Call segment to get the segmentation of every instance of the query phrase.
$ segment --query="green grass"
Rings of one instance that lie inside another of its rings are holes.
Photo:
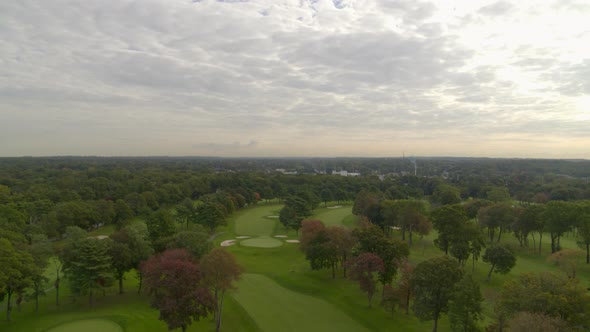
[[[315,297],[300,294],[282,287],[271,279],[259,274],[245,274],[239,284],[239,291],[233,296],[257,323],[263,331],[367,331],[364,327],[339,310],[336,306]]]
[[[278,218],[266,218],[271,215],[276,215],[277,205],[265,205],[245,210],[237,214],[234,223],[234,232],[236,235],[259,236],[272,236],[278,222]]]
[[[349,218],[356,216],[352,215],[351,208],[350,206],[343,206],[339,208],[317,208],[312,218],[320,220],[327,226],[331,226],[340,225],[350,226]]]
[[[283,241],[267,237],[257,237],[259,238],[246,239],[239,242],[241,246],[251,247],[266,248],[272,248],[279,247],[283,245]]]
[[[50,329],[46,332],[78,332],[82,331],[87,332],[123,332],[123,329],[116,323],[112,321],[103,319],[85,319],[87,320],[82,320],[66,323]]]

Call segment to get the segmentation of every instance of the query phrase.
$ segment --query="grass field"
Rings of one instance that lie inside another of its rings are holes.
[[[328,270],[312,271],[297,244],[284,243],[281,247],[265,248],[236,245],[227,248],[246,270],[237,292],[226,297],[222,325],[223,331],[385,331],[427,331],[432,329],[432,322],[421,322],[410,313],[397,312],[392,316],[384,311],[378,304],[380,296],[375,296],[373,308],[369,308],[366,297],[354,282],[342,277],[340,271],[334,280]],[[158,319],[158,312],[150,308],[146,296],[136,294],[137,280],[134,273],[130,272],[125,281],[126,294],[117,295],[115,287],[107,290],[106,297],[98,296],[94,305],[89,305],[86,297],[78,298],[74,303],[65,283],[60,292],[61,306],[55,306],[55,293],[52,289],[41,300],[39,314],[33,312],[34,307],[31,301],[24,303],[20,312],[13,310],[13,322],[0,321],[0,332],[62,332],[49,329],[60,327],[65,323],[91,319],[101,319],[114,322],[125,331],[167,331],[166,325]],[[267,239],[283,243],[283,239],[272,238],[278,234],[286,234],[290,240],[297,238],[294,231],[287,232],[277,219],[266,216],[278,214],[281,205],[265,204],[236,212],[214,240],[216,246],[222,241],[248,235],[253,237],[242,241]],[[503,283],[514,278],[521,272],[550,270],[562,273],[556,266],[547,262],[550,249],[548,236],[544,237],[543,250],[541,256],[533,249],[521,249],[512,235],[504,234],[502,242],[512,244],[519,252],[516,267],[507,275],[494,274],[490,282],[485,281],[489,266],[481,261],[476,261],[474,276],[480,283],[484,296],[489,300],[497,296]],[[354,226],[358,219],[351,214],[351,205],[336,209],[318,208],[312,218],[321,220],[328,225]],[[421,239],[415,236],[409,259],[414,263],[443,254],[433,244],[436,233]],[[212,320],[206,319],[190,325],[189,331],[214,331]],[[578,276],[583,286],[589,286],[590,266],[581,263]],[[568,234],[560,243],[566,248],[576,248],[575,238]],[[447,317],[443,316],[439,324],[439,332],[450,331]],[[486,322],[492,321],[492,302],[486,302],[485,308]],[[49,266],[47,276],[55,280],[55,266]],[[471,272],[471,262],[467,262],[465,269]],[[93,331],[85,327],[82,331]],[[109,233],[103,229],[99,233]]]
[[[349,317],[333,305],[316,297],[301,294],[282,287],[271,279],[259,274],[245,274],[239,284],[239,291],[233,296],[237,301],[252,317],[263,331],[363,331],[367,331],[364,327]]]
[[[46,332],[78,332],[82,331],[87,332],[123,332],[123,329],[116,323],[112,321],[103,319],[85,319],[87,320],[82,320],[66,323],[50,329]]]

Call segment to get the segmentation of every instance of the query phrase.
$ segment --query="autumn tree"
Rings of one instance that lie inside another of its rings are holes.
[[[412,278],[412,284],[414,288],[415,298],[412,308],[416,315],[421,320],[434,320],[433,332],[437,331],[439,317],[448,311],[448,303],[452,296],[456,285],[461,279],[463,273],[458,262],[447,256],[442,256],[429,259],[418,264],[414,270]]]
[[[414,294],[414,290],[412,284],[412,277],[415,266],[410,263],[407,259],[403,259],[399,265],[399,271],[400,277],[398,283],[398,289],[397,293],[400,297],[399,302],[400,306],[404,309],[406,314],[410,313],[409,312],[411,298],[412,298]]]
[[[350,260],[348,264],[349,264],[350,275],[351,279],[358,281],[361,290],[367,294],[369,307],[371,307],[373,295],[376,291],[377,281],[377,273],[382,272],[384,268],[382,259],[377,255],[370,253],[363,253],[358,256]]]
[[[548,262],[553,263],[566,273],[569,278],[575,278],[581,261],[583,256],[584,256],[584,252],[578,249],[563,249],[552,254],[548,258]]]
[[[516,256],[513,251],[508,246],[502,245],[495,245],[487,248],[483,256],[483,261],[490,264],[491,266],[490,270],[487,276],[487,281],[489,281],[493,272],[502,274],[506,274],[515,266],[516,262]]]
[[[215,248],[208,254],[201,259],[200,266],[202,272],[204,276],[204,284],[213,292],[214,308],[214,314],[216,322],[216,331],[220,331],[221,319],[224,297],[227,291],[236,289],[235,283],[240,279],[243,269],[236,261],[233,255],[226,251],[220,248]]]
[[[519,275],[516,279],[508,281],[503,286],[498,304],[502,311],[510,318],[521,312],[526,312],[540,314],[550,317],[558,318],[566,322],[570,328],[575,327],[586,331],[590,326],[590,298],[586,293],[586,289],[580,285],[578,280],[569,278],[549,272],[540,273],[526,273]]]
[[[197,262],[193,260],[188,252],[183,249],[165,250],[162,254],[152,257],[141,265],[141,269],[144,276],[144,282],[150,298],[150,304],[152,308],[159,310],[160,314],[159,319],[165,321],[170,331],[179,328],[184,332],[193,320],[197,321],[215,311],[215,302],[211,293],[204,281],[204,276]]]

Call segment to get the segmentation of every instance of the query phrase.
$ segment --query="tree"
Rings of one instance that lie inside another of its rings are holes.
[[[519,275],[516,279],[506,282],[502,289],[498,305],[508,318],[515,316],[520,312],[534,313],[556,318],[566,321],[569,327],[575,327],[581,330],[588,330],[590,326],[590,298],[586,293],[586,288],[580,286],[578,279],[571,279],[549,272],[540,273],[526,273]]]
[[[433,195],[433,200],[443,205],[450,205],[457,204],[461,202],[460,192],[459,189],[451,185],[445,184],[440,184],[434,192]]]
[[[586,263],[590,265],[590,202],[585,202],[580,206],[577,223],[578,227],[578,245],[586,250]]]
[[[213,299],[215,304],[214,313],[216,321],[216,331],[219,331],[221,323],[221,318],[224,296],[227,291],[236,289],[234,283],[238,281],[243,271],[242,267],[238,265],[233,255],[226,251],[220,248],[215,248],[210,253],[203,257],[200,263],[201,270],[204,276],[204,283],[210,288],[213,293]]]
[[[545,206],[537,204],[531,204],[523,209],[519,214],[513,226],[513,231],[521,246],[528,247],[528,238],[529,234],[532,235],[533,243],[533,247],[536,247],[534,232],[539,232],[540,237],[539,246],[540,248],[542,239],[543,223],[541,217]]]
[[[466,274],[456,285],[455,290],[451,297],[449,304],[449,318],[452,331],[475,332],[481,330],[476,322],[480,321],[483,318],[482,313],[482,306],[483,298],[480,289],[479,284],[473,279],[472,275]]]
[[[461,279],[463,273],[458,262],[447,256],[442,256],[429,259],[418,264],[414,270],[412,281],[414,288],[415,299],[412,307],[417,317],[421,320],[434,320],[433,332],[437,331],[438,322],[440,315],[448,311],[448,303],[451,298],[455,286]]]
[[[208,201],[204,202],[196,207],[196,222],[204,227],[209,229],[211,233],[214,233],[216,228],[221,225],[225,225],[225,215],[220,204],[213,202]]]
[[[384,268],[382,259],[377,255],[370,253],[364,253],[352,259],[349,263],[350,275],[352,279],[358,281],[361,290],[367,294],[369,307],[371,307],[371,301],[376,289],[377,282],[376,273],[382,272]]]
[[[166,250],[160,255],[153,256],[147,261],[142,264],[141,269],[144,276],[144,282],[149,294],[151,307],[160,311],[159,319],[167,323],[169,330],[180,328],[185,332],[193,320],[197,321],[207,316],[214,311],[215,305],[213,297],[204,282],[204,277],[198,264],[192,259],[187,251],[183,249]]]
[[[33,259],[28,252],[15,249],[10,241],[0,237],[0,293],[4,293],[7,295],[6,306],[6,320],[10,322],[10,316],[12,309],[11,299],[13,294],[24,291],[32,282],[31,279],[31,275],[34,268],[34,264]]]
[[[209,236],[203,227],[200,230],[197,228],[190,231],[181,231],[166,239],[166,248],[169,249],[181,249],[181,248],[185,249],[194,257],[198,259],[208,253],[211,249],[212,245],[209,240]]]
[[[433,226],[438,232],[438,238],[433,242],[437,247],[445,252],[447,255],[454,241],[461,233],[461,231],[468,220],[467,216],[463,207],[459,205],[446,205],[433,211],[431,215]]]
[[[346,279],[346,262],[350,256],[353,248],[356,243],[356,239],[353,237],[352,233],[349,228],[342,227],[338,226],[332,226],[328,228],[327,227],[327,231],[330,242],[336,256],[336,261],[342,266],[343,270],[343,275]]]
[[[488,229],[488,234],[490,238],[490,242],[494,242],[495,232],[498,228],[498,234],[496,242],[500,241],[502,233],[512,225],[517,219],[517,215],[515,209],[510,205],[503,203],[497,203],[480,209],[478,216],[479,224]]]
[[[163,210],[159,210],[149,215],[146,221],[147,230],[151,241],[155,250],[159,252],[163,251],[165,248],[165,239],[175,234],[176,232],[176,225],[172,216],[168,211]]]
[[[112,242],[109,251],[109,255],[111,256],[116,277],[119,283],[119,294],[123,294],[123,280],[125,273],[134,268],[138,268],[141,261],[146,260],[154,252],[150,244],[145,235],[135,227],[129,226],[110,235]]]
[[[497,245],[487,248],[483,256],[483,261],[491,264],[491,267],[487,277],[487,281],[490,281],[492,273],[493,272],[504,274],[508,273],[516,264],[516,257],[514,253],[508,246],[502,245]]]
[[[110,239],[84,238],[69,244],[68,253],[63,266],[64,271],[74,294],[88,294],[89,302],[92,305],[94,291],[103,287],[110,285],[113,279],[113,263],[109,252],[112,242]]]
[[[584,252],[578,249],[563,249],[554,253],[549,256],[548,261],[557,265],[560,269],[564,271],[569,278],[576,278],[576,274],[579,266],[579,263],[584,255]]]
[[[413,287],[411,282],[414,269],[414,265],[410,264],[408,260],[404,259],[399,263],[400,276],[398,284],[398,293],[400,297],[399,303],[405,310],[408,315],[410,306],[410,301],[413,296]]]
[[[570,331],[567,322],[558,317],[552,317],[542,313],[520,312],[513,316],[513,318],[508,321],[509,330],[512,332],[524,332],[528,331],[543,332],[559,332]]]
[[[576,224],[576,209],[574,203],[561,201],[551,201],[546,204],[546,208],[542,216],[545,225],[544,229],[550,232],[552,253],[560,250],[560,239],[563,234]]]

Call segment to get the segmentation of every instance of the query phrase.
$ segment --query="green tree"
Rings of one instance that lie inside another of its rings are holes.
[[[414,288],[415,299],[412,307],[417,317],[421,320],[434,320],[433,332],[437,332],[439,316],[448,311],[448,303],[452,296],[456,284],[461,280],[463,273],[457,261],[447,256],[442,256],[429,259],[418,264],[414,270],[412,280],[412,284]]]
[[[489,263],[491,266],[490,270],[487,276],[487,281],[489,281],[493,272],[504,274],[506,274],[515,266],[516,262],[516,256],[512,250],[508,246],[502,245],[496,245],[491,247],[487,248],[483,256],[483,261]]]
[[[561,201],[551,201],[546,204],[546,208],[542,216],[545,225],[544,226],[545,231],[550,232],[552,253],[561,250],[560,239],[563,234],[572,228],[576,224],[577,212],[576,206],[574,203]]]
[[[579,213],[577,219],[578,241],[578,245],[586,251],[586,263],[590,264],[590,201],[586,201],[580,204]]]
[[[176,233],[176,225],[174,220],[172,216],[169,211],[163,210],[159,210],[151,214],[150,214],[146,221],[147,229],[149,236],[155,250],[159,252],[163,251],[166,245],[165,240]]]
[[[35,268],[33,258],[28,252],[15,249],[11,242],[4,238],[0,238],[0,293],[5,293],[7,297],[6,304],[6,320],[10,321],[12,309],[12,305],[11,301],[13,294],[24,291],[32,283],[31,276]]]
[[[92,304],[94,292],[97,290],[110,285],[113,279],[113,263],[109,251],[111,244],[111,239],[84,238],[69,244],[68,255],[64,261],[64,271],[74,294],[88,294],[89,304]]]
[[[449,304],[449,318],[452,331],[474,332],[481,331],[478,322],[483,318],[482,311],[482,306],[483,298],[480,289],[479,284],[473,279],[472,275],[466,274],[456,285],[455,290],[452,295]]]

